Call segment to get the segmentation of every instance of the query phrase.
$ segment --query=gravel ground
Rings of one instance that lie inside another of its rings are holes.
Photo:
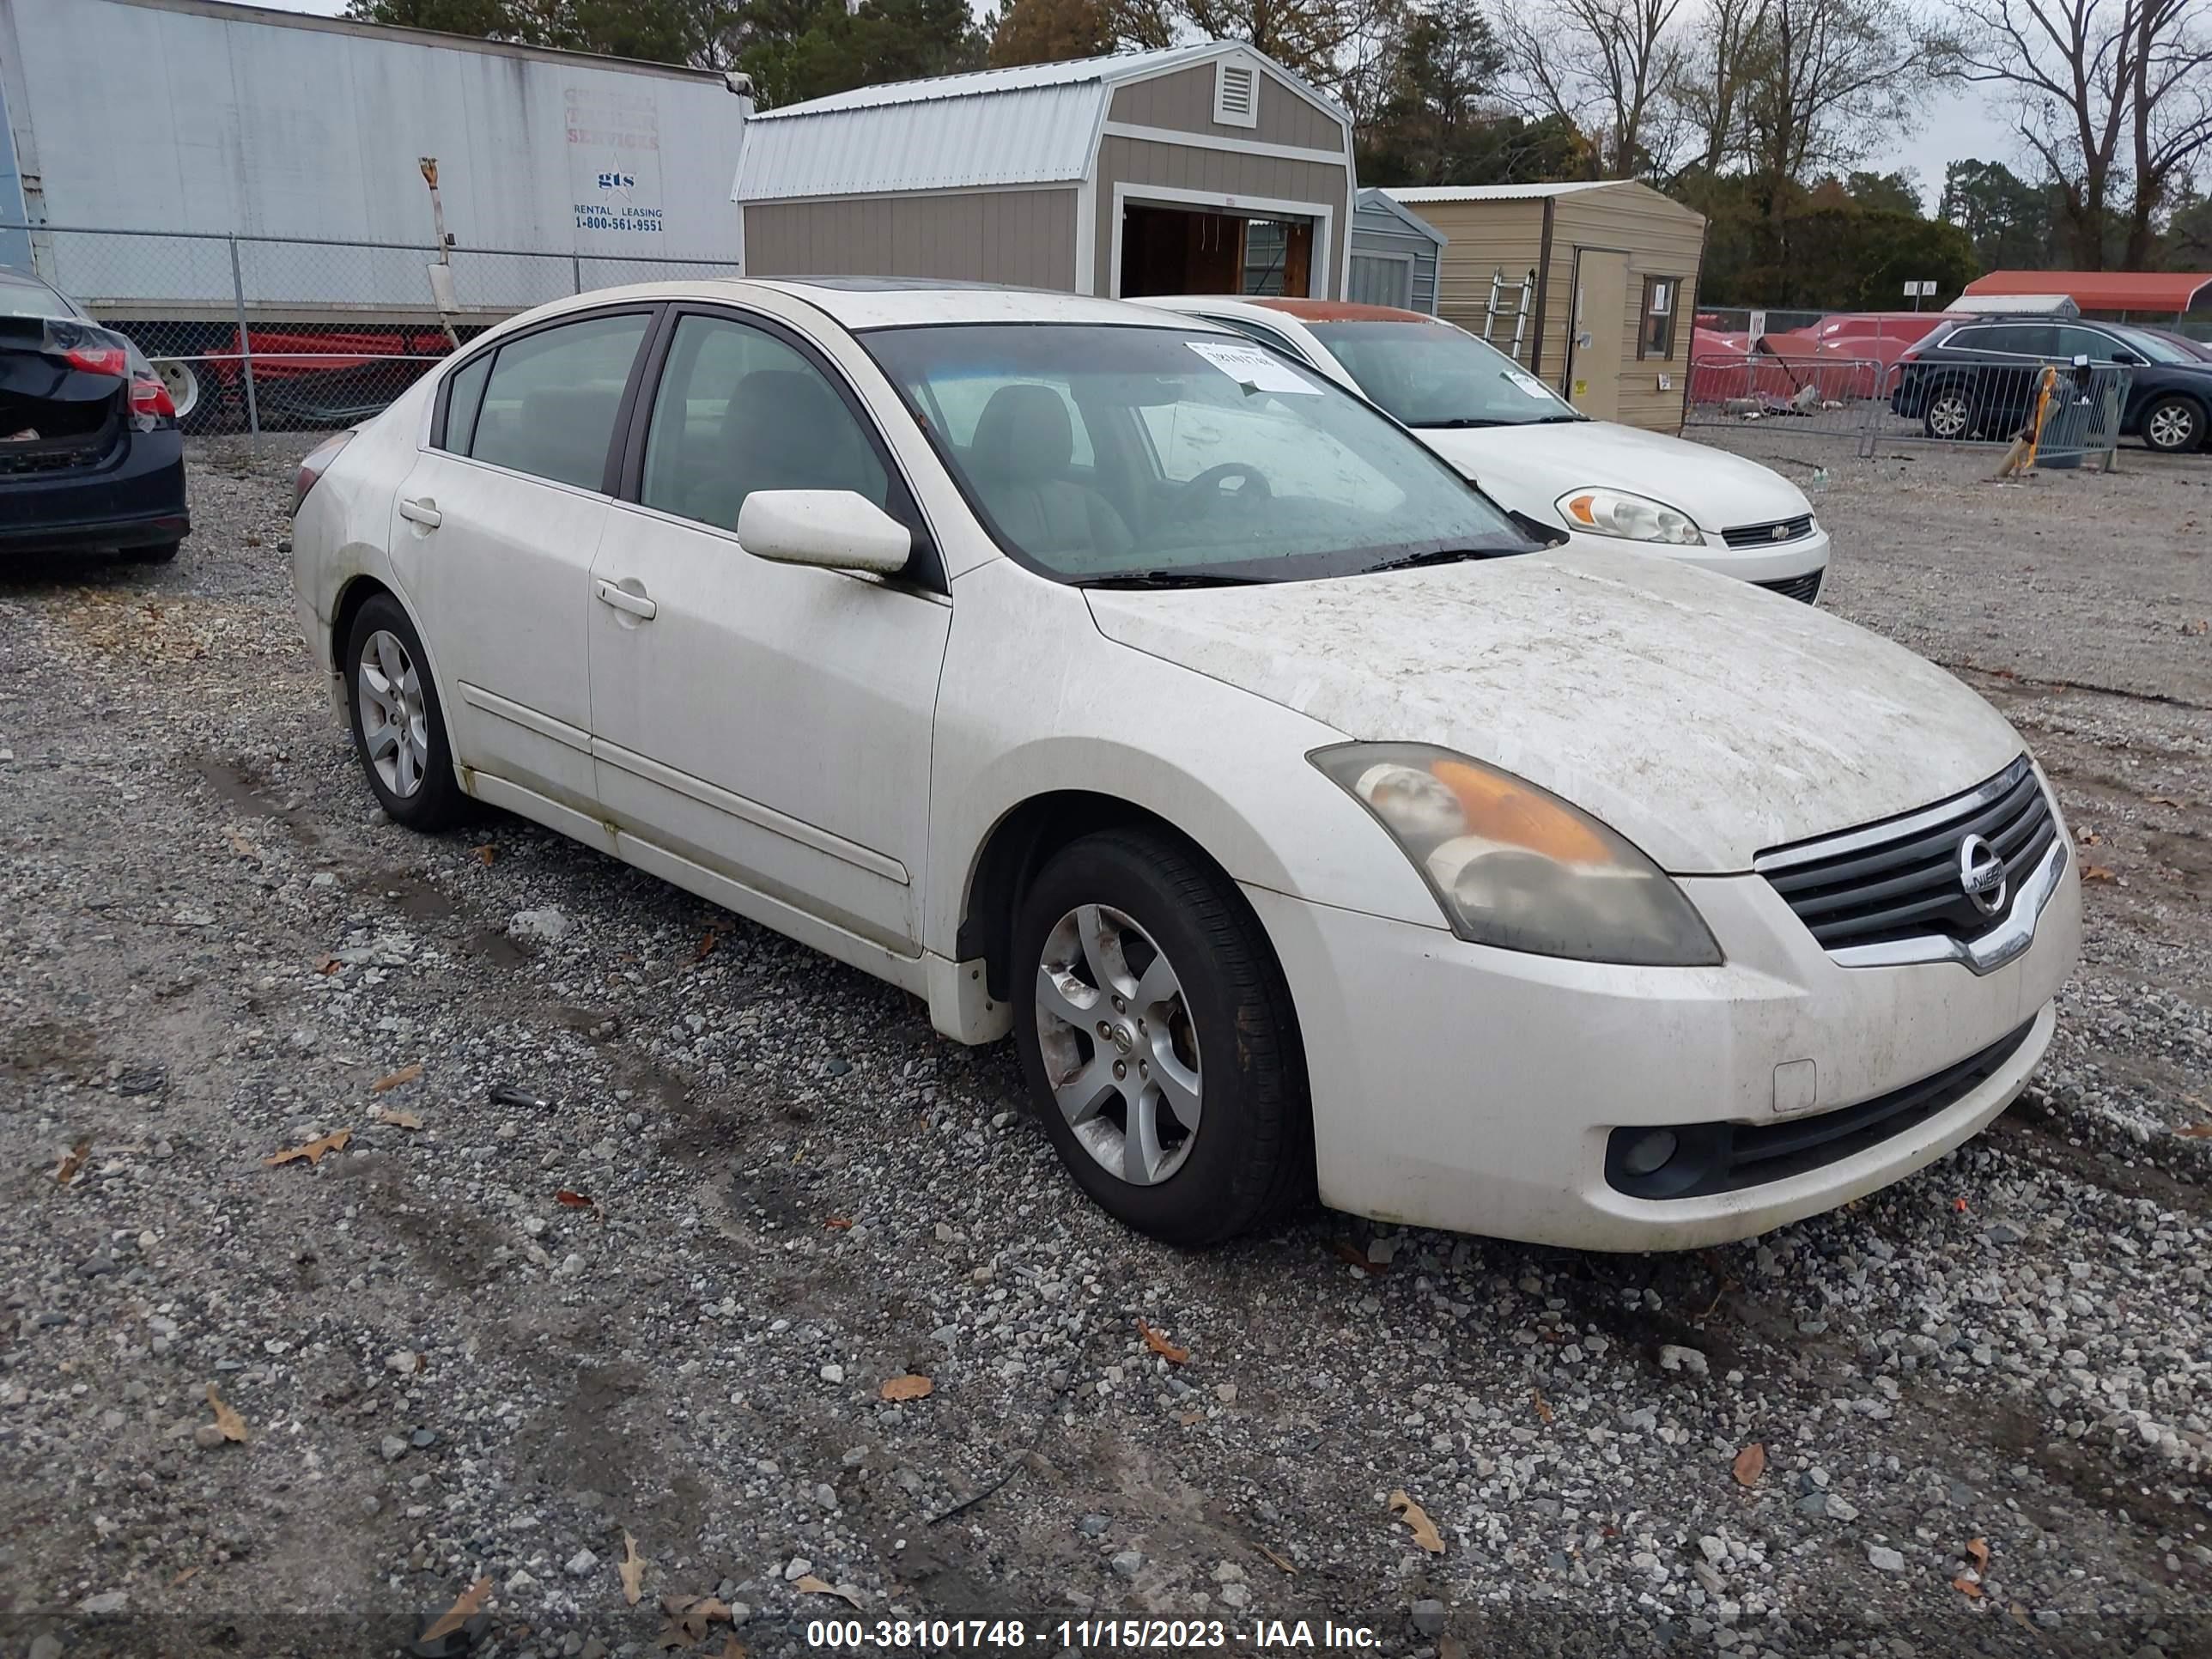
[[[1828,458],[1837,610],[1937,656],[1999,702],[2051,766],[2091,862],[2087,955],[2038,1085],[1987,1136],[1885,1194],[1747,1245],[1682,1257],[1603,1258],[1306,1215],[1273,1236],[1191,1256],[1127,1237],[1076,1199],[1019,1098],[1012,1055],[937,1039],[918,1004],[641,875],[507,818],[425,841],[379,818],[294,630],[282,541],[291,454],[198,453],[193,540],[172,569],[27,561],[0,577],[0,1654],[392,1653],[479,1578],[491,1581],[477,1656],[805,1651],[809,1618],[1128,1614],[1357,1621],[1393,1655],[2212,1653],[2212,1335],[2205,1279],[2212,1114],[2212,465],[2124,457],[2123,474],[1982,485],[1986,457]],[[1434,1523],[1433,1553],[1392,1501],[1401,1492]],[[927,1376],[926,1397],[885,1399],[888,1379]],[[270,1160],[344,1132],[325,1156]]]

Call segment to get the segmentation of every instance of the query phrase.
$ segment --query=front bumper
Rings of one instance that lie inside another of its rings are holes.
[[[2050,1042],[2057,995],[2079,952],[2081,902],[2072,858],[2025,951],[1984,974],[1956,962],[1846,968],[1829,957],[1762,877],[1682,878],[1723,949],[1726,963],[1714,969],[1654,969],[1571,962],[1469,945],[1449,933],[1245,888],[1282,961],[1298,1013],[1310,1081],[1320,1195],[1331,1206],[1382,1219],[1576,1248],[1611,1250],[1698,1248],[1748,1237],[1874,1191],[1924,1165],[1979,1131],[2020,1092]],[[1668,1199],[1630,1197],[1607,1179],[1607,1143],[1617,1127],[1733,1122],[1757,1128],[1873,1101],[1942,1073],[2027,1027],[2018,1045],[1944,1107],[1816,1167],[1729,1191]]]
[[[130,434],[106,463],[83,471],[0,475],[0,548],[7,550],[101,549],[146,546],[179,540],[190,532],[182,434],[167,428]]]
[[[1825,571],[1830,559],[1831,542],[1827,530],[1817,524],[1811,534],[1769,548],[1735,550],[1717,540],[1700,546],[1679,546],[1629,541],[1566,529],[1570,546],[1608,556],[1628,552],[1671,558],[1747,581],[1765,583],[1797,579]]]

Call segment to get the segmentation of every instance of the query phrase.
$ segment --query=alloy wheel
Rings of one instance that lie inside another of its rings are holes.
[[[1963,393],[1946,392],[1938,395],[1929,406],[1927,417],[1929,431],[1940,439],[1954,440],[1964,436],[1967,431],[1971,416],[1969,405]]]
[[[1054,1102],[1079,1142],[1106,1171],[1133,1185],[1152,1186],[1170,1179],[1187,1161],[1200,1127],[1203,1091],[1200,1051],[1183,990],[1171,963],[1150,934],[1125,913],[1108,906],[1085,903],[1065,914],[1046,938],[1036,971],[1036,1019],[1040,1048]]]
[[[2183,404],[2176,403],[2163,405],[2153,412],[2147,425],[2146,436],[2154,447],[2162,450],[2173,451],[2185,448],[2194,438],[2196,423],[2193,411]]]
[[[386,790],[402,800],[413,796],[421,789],[427,772],[429,741],[428,711],[419,672],[404,642],[393,632],[379,629],[365,641],[355,677],[362,733],[368,757]]]

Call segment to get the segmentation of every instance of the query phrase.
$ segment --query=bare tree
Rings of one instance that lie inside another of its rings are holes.
[[[1540,9],[1528,0],[1511,0],[1501,9],[1500,36],[1517,93],[1537,112],[1561,116],[1594,139],[1601,169],[1608,176],[1626,177],[1648,170],[1668,88],[1675,77],[1680,46],[1674,24],[1684,0],[1542,0]]]
[[[1168,0],[1167,10],[1197,33],[1216,39],[1245,40],[1297,75],[1332,91],[1355,88],[1398,26],[1402,9],[1400,0]]]
[[[2124,261],[2127,268],[2140,269],[2149,262],[2153,249],[2154,216],[2180,188],[2190,184],[2197,155],[2212,147],[2212,33],[2205,26],[2203,9],[2190,0],[2139,0],[2130,88],[2134,166]]]
[[[1689,35],[1677,60],[1668,97],[1680,131],[1695,142],[1677,147],[1683,168],[1695,167],[1712,174],[1741,155],[1745,145],[1744,112],[1753,50],[1763,35],[1770,0],[1711,0]]]
[[[1915,13],[1901,0],[1769,0],[1745,41],[1739,94],[1745,158],[1753,173],[1770,180],[1805,182],[1817,173],[1846,167],[1907,120],[1924,96],[1933,72],[1929,36]]]

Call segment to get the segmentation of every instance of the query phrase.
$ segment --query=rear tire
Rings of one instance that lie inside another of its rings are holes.
[[[178,557],[182,544],[181,539],[118,550],[118,562],[134,564],[161,564],[172,562]]]
[[[1013,1024],[1022,1065],[1032,1099],[1067,1170],[1091,1200],[1125,1224],[1174,1245],[1214,1244],[1257,1225],[1310,1190],[1310,1118],[1301,1047],[1287,988],[1258,922],[1234,884],[1176,836],[1137,827],[1100,831],[1068,845],[1045,864],[1021,898],[1012,936]]]
[[[377,593],[366,601],[354,617],[343,657],[350,726],[364,775],[386,815],[406,827],[426,833],[438,832],[465,820],[471,803],[459,784],[439,698],[418,635],[404,611],[389,593]]]
[[[1978,423],[1980,412],[1970,389],[1960,382],[1939,385],[1928,394],[1922,415],[1923,432],[1929,437],[1944,441],[1960,441],[1972,437]]]
[[[2147,405],[2141,416],[2141,430],[2146,447],[2159,453],[2175,454],[2191,453],[2203,443],[2207,428],[2205,410],[2194,400],[2183,395],[2168,394]]]

